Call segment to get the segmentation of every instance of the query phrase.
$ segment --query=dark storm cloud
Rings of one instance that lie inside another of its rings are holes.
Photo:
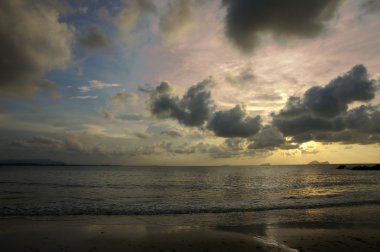
[[[358,65],[342,76],[340,76],[333,80],[327,85],[323,87],[315,86],[308,90],[304,95],[304,104],[310,111],[317,115],[325,117],[334,117],[347,110],[349,104],[355,101],[368,101],[374,98],[375,94],[375,80],[370,79],[366,68],[362,65]]]
[[[284,117],[289,117],[299,115],[306,112],[307,111],[305,105],[304,105],[302,100],[300,97],[290,96],[287,101],[286,105],[285,106],[281,111],[280,109],[279,115],[283,116]]]
[[[345,123],[348,129],[352,129],[357,130],[361,132],[373,134],[380,134],[380,111],[378,107],[376,107],[363,105],[359,107],[351,110],[344,116]]]
[[[251,143],[248,147],[248,148],[253,149],[273,149],[282,145],[285,144],[285,140],[283,135],[279,130],[274,127],[270,126],[265,126],[258,134],[253,137],[253,143]]]
[[[33,1],[11,0],[0,1],[0,53],[2,58],[0,61],[0,94],[20,96],[29,96],[34,94],[38,91],[47,87],[51,90],[51,86],[41,79],[46,72],[52,69],[59,68],[64,68],[71,59],[71,47],[74,37],[74,32],[69,26],[58,20],[60,12],[59,5],[54,5],[55,1]]]
[[[208,86],[213,82],[210,80],[205,80],[189,88],[185,94],[181,99],[178,97],[172,94],[172,89],[169,83],[165,82],[162,82],[151,95],[150,100],[150,109],[151,113],[159,118],[172,118],[177,120],[182,124],[189,126],[202,126],[209,118],[213,110],[213,102],[211,99],[211,95]]]
[[[306,91],[302,99],[299,97],[289,97],[288,101],[284,108],[277,113],[272,115],[273,119],[272,124],[276,127],[286,136],[291,136],[296,141],[300,143],[312,140],[323,142],[335,142],[358,143],[366,144],[375,142],[379,138],[380,130],[380,113],[379,108],[369,105],[363,105],[359,107],[348,110],[348,105],[356,101],[371,101],[375,96],[377,81],[370,79],[366,68],[362,65],[357,65],[345,74],[334,79],[327,85],[323,87],[315,86]]]
[[[223,137],[249,137],[254,135],[260,130],[261,124],[261,120],[260,116],[251,117],[246,114],[246,111],[238,105],[230,110],[224,111],[219,111],[214,114],[212,118],[209,122],[207,127],[215,133],[215,135]]]
[[[244,51],[252,51],[259,42],[261,35],[268,33],[273,35],[276,38],[293,37],[308,38],[313,37],[321,33],[324,29],[327,21],[331,19],[339,6],[341,0],[286,0],[221,0],[226,7],[227,11],[225,20],[226,26],[226,34],[237,47]]]
[[[83,36],[79,38],[79,44],[83,47],[90,50],[95,50],[107,48],[110,44],[110,43],[109,39],[108,39],[100,28],[96,26],[93,26],[88,29]]]
[[[287,136],[295,135],[307,132],[314,131],[339,131],[344,129],[344,121],[340,118],[329,119],[317,117],[310,115],[302,115],[293,118],[275,117],[273,119],[273,125],[275,126],[283,133]]]

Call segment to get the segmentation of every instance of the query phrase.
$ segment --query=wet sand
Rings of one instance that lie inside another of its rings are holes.
[[[169,232],[164,228],[160,231],[158,228],[153,232],[147,232],[135,226],[121,226],[116,225],[108,226],[103,223],[98,227],[95,222],[91,225],[78,225],[68,224],[61,221],[49,221],[49,223],[37,224],[28,223],[24,220],[27,225],[32,224],[26,231],[25,226],[13,227],[10,231],[1,231],[0,246],[0,251],[12,251],[16,252],[33,251],[68,251],[117,252],[193,252],[197,251],[204,252],[235,252],[268,251],[294,251],[278,245],[264,242],[262,240],[243,234],[212,230],[182,231],[181,230]]]
[[[378,223],[378,214],[380,206],[358,206],[347,208],[330,208],[311,210],[285,210],[260,213],[228,214],[220,215],[215,214],[148,216],[67,216],[23,217],[0,217],[0,251],[14,252],[29,251],[98,251],[117,252],[121,251],[136,252],[194,252],[199,251],[204,252],[287,251],[380,251],[380,227]],[[289,221],[293,216],[295,221]]]

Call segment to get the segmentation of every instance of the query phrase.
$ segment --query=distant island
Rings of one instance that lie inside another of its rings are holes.
[[[321,165],[324,164],[322,165],[329,164],[329,162],[328,161],[320,162],[316,160],[315,160],[310,162],[307,164],[312,165]]]
[[[270,166],[272,164],[268,163],[262,163],[264,164],[260,164],[260,166]]]
[[[15,165],[22,166],[52,166],[58,166],[67,165],[66,163],[62,161],[58,161],[47,159],[24,159],[20,160],[14,159],[9,159],[7,160],[0,160],[0,165],[12,165],[17,166]]]
[[[340,165],[335,169],[341,169],[339,170],[345,169],[352,170],[365,171],[369,171],[380,170],[380,164],[375,164],[377,165],[370,166],[364,165],[360,165],[352,167],[348,167],[345,165]]]

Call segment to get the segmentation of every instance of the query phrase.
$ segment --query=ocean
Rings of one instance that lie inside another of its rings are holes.
[[[100,166],[0,166],[0,216],[36,216],[97,215],[152,215],[214,213],[232,213],[255,212],[288,209],[315,209],[328,207],[351,206],[366,204],[380,204],[380,171],[372,171],[337,170],[335,165],[299,165],[273,166],[258,166],[180,167],[170,167],[148,166],[144,167]]]

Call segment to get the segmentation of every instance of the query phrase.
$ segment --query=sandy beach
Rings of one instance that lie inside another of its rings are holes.
[[[214,214],[184,215],[145,216],[55,216],[33,217],[4,217],[0,219],[1,226],[0,237],[0,251],[28,251],[121,251],[142,252],[155,251],[159,252],[230,251],[240,252],[249,251],[378,251],[380,247],[380,229],[376,221],[372,223],[367,220],[376,215],[380,209],[378,205],[346,208],[332,208],[301,210],[292,210],[270,211],[264,214],[266,224],[251,220],[261,217],[263,213],[245,213],[246,219],[238,219],[235,214],[221,215]],[[277,222],[278,218],[294,214],[305,217],[298,218],[297,222]],[[321,221],[329,214],[329,221]],[[226,222],[229,217],[232,221]]]

